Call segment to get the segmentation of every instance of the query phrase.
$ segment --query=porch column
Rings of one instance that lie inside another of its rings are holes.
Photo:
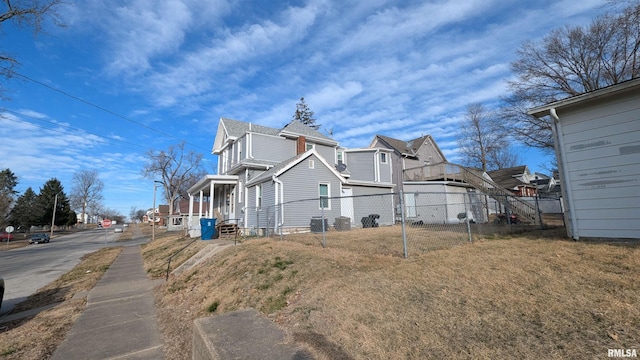
[[[193,205],[194,201],[193,196],[192,194],[189,194],[189,206],[188,225],[188,230],[190,230],[193,226]]]
[[[209,218],[213,218],[214,216],[213,208],[214,192],[214,181],[211,181],[210,184],[210,189],[209,208]]]
[[[199,195],[199,218],[203,217],[202,216],[203,200],[203,190],[200,190]]]

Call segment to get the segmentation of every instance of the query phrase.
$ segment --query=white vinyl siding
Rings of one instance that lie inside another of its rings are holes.
[[[562,150],[564,157],[563,163],[566,171],[572,205],[573,216],[576,220],[577,237],[640,238],[640,193],[638,186],[640,179],[640,90],[634,96],[620,97],[598,105],[582,106],[563,112],[558,111],[564,146]]]

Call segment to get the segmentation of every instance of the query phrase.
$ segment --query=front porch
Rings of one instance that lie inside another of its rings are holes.
[[[188,190],[189,198],[189,202],[188,227],[187,231],[190,237],[200,237],[201,233],[200,218],[215,218],[218,222],[235,223],[239,220],[236,215],[236,190],[238,182],[238,177],[233,175],[207,175]]]

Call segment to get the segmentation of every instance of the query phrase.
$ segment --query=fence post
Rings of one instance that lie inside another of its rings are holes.
[[[326,243],[325,222],[324,207],[322,203],[322,198],[320,198],[321,208],[321,215],[322,233],[322,238],[323,248],[326,248]]]
[[[401,212],[401,224],[402,234],[403,244],[404,254],[404,258],[408,257],[407,241],[406,232],[405,212],[404,203],[404,197],[402,189],[399,194],[400,194],[399,201]]]
[[[542,214],[539,205],[538,197],[539,195],[540,194],[536,193],[535,198],[536,211],[539,218],[540,229],[543,230],[544,228],[543,222],[542,219]]]
[[[470,224],[467,207],[467,196],[470,196],[470,193],[463,193],[463,198],[465,213],[465,220],[467,227],[469,242],[472,242],[472,240]],[[469,203],[471,206],[471,199],[469,199]]]

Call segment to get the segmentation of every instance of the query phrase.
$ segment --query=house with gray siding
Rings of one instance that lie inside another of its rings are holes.
[[[583,237],[590,238],[640,238],[640,192],[638,188],[640,181],[640,79],[636,79],[531,109],[528,114],[538,117],[549,117],[554,133],[555,147],[561,181],[561,188],[565,211],[565,219],[568,235],[577,240]]]
[[[334,218],[348,217],[353,226],[359,226],[362,217],[367,216],[373,211],[380,216],[379,224],[393,224],[393,196],[386,196],[386,200],[373,204],[361,204],[354,200],[360,194],[390,194],[394,191],[391,150],[383,148],[351,149],[342,149],[335,140],[298,121],[293,121],[281,129],[277,129],[221,117],[211,153],[218,156],[218,175],[208,175],[188,190],[191,204],[207,204],[208,208],[191,208],[188,224],[191,236],[200,236],[199,218],[216,218],[219,222],[232,223],[250,233],[278,230],[295,231],[310,227],[311,220],[316,217],[326,217],[331,225]]]

